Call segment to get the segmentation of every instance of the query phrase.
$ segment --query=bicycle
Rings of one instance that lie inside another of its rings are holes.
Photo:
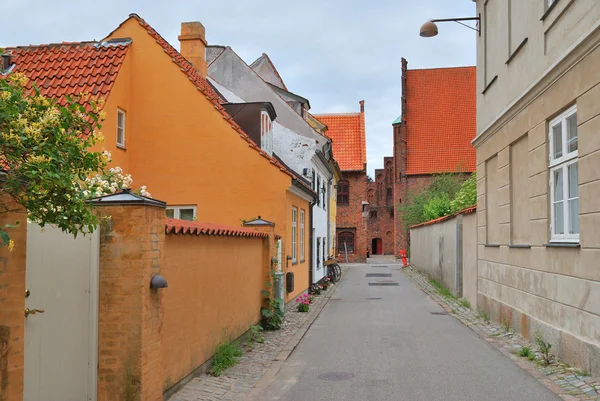
[[[330,256],[327,259],[324,263],[328,270],[328,274],[331,278],[331,279],[334,283],[338,282],[341,278],[342,272],[341,268],[338,263],[338,260]]]

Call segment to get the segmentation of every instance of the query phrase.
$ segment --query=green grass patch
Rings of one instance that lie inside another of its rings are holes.
[[[458,304],[467,309],[471,309],[471,305],[469,301],[467,299],[463,298],[462,298],[458,300]]]
[[[429,279],[429,283],[436,288],[439,294],[447,298],[456,299],[456,298],[450,291],[450,290],[445,287],[435,279]]]
[[[238,358],[243,354],[239,343],[235,342],[221,344],[217,349],[213,357],[213,361],[210,373],[215,376],[219,376],[227,369],[237,364],[238,362]]]
[[[522,357],[526,357],[528,358],[533,354],[531,348],[529,347],[522,347],[519,351],[519,356]],[[534,356],[535,358],[535,355]]]

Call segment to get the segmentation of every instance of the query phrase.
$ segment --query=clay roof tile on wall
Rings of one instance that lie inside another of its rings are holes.
[[[448,172],[474,172],[476,165],[475,148],[470,144],[476,133],[476,67],[459,67],[457,68],[448,68],[413,70],[407,71],[407,108],[406,112],[407,136],[407,174],[412,175]]]
[[[226,236],[235,237],[245,237],[264,238],[268,237],[269,234],[246,228],[233,227],[222,225],[206,223],[169,218],[167,218],[165,230],[166,234],[177,234],[200,235]]]
[[[338,163],[342,171],[361,171],[365,168],[366,162],[366,146],[364,113],[349,113],[345,114],[332,114],[312,115],[328,127],[326,134],[332,140],[333,156]]]

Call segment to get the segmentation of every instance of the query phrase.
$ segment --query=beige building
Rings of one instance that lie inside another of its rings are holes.
[[[555,346],[551,350],[561,359],[590,372],[597,377],[600,373],[600,0],[477,0],[477,11],[481,16],[481,35],[478,39],[477,116],[477,135],[473,143],[477,151],[478,197],[478,306],[499,321],[503,320],[528,337],[539,331]]]

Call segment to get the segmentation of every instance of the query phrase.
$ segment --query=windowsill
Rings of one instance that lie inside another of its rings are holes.
[[[580,243],[570,242],[551,242],[544,245],[546,247],[568,248],[579,248],[581,247]]]
[[[520,51],[525,45],[528,41],[528,38],[525,38],[518,46],[512,54],[511,54],[506,62],[506,65],[508,65]]]
[[[556,6],[560,0],[556,0],[549,6],[542,16],[540,20],[540,21],[544,21],[547,17],[552,11]]]
[[[350,204],[348,203],[339,203],[336,205],[341,206],[347,206]]]
[[[500,244],[484,244],[485,247],[499,248],[500,246]]]
[[[512,244],[508,246],[510,247],[508,248],[515,248],[526,249],[530,249],[531,247],[531,245],[525,244]]]
[[[298,264],[298,261],[292,261],[292,266],[293,266]]]
[[[492,78],[492,79],[486,86],[482,92],[482,95],[486,95],[485,94],[489,89],[496,81],[498,77],[498,75],[497,75]]]
[[[121,145],[117,144],[116,146],[118,149],[126,151],[127,150],[125,146],[123,145]]]
[[[305,261],[305,259],[300,259],[300,263],[304,263]]]

